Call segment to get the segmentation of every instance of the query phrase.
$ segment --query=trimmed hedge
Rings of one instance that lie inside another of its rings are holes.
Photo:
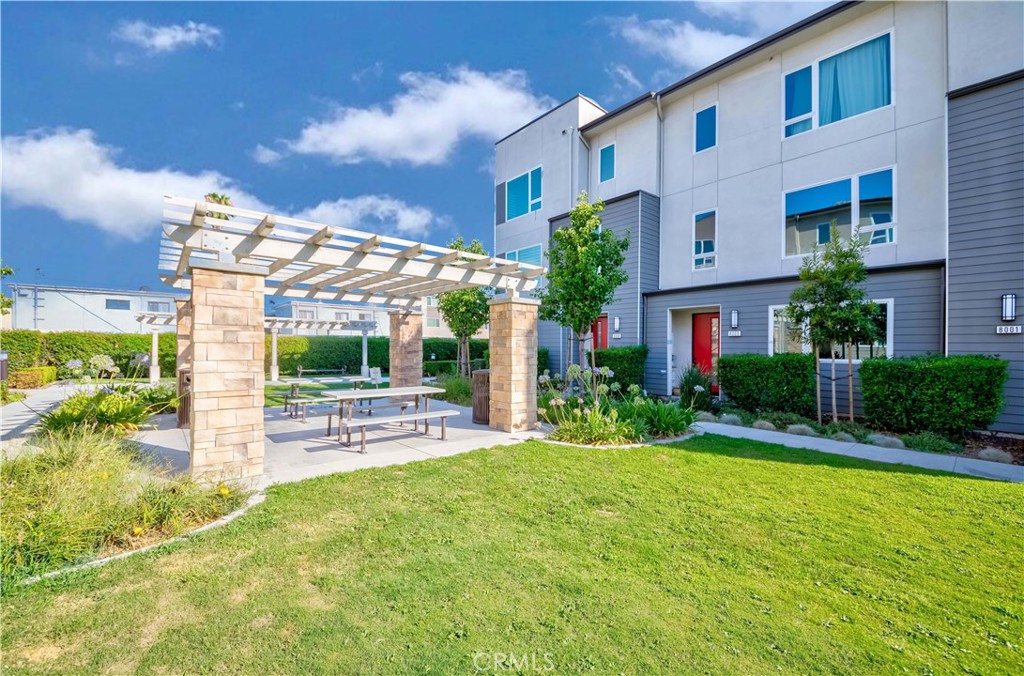
[[[635,384],[643,388],[645,363],[649,351],[646,345],[619,347],[596,350],[594,354],[596,367],[608,366],[614,372],[614,376],[609,379],[608,383],[619,382],[624,392],[629,385]]]
[[[424,376],[455,375],[457,368],[457,360],[441,360],[425,361],[423,363],[423,368]],[[472,359],[470,362],[470,371],[487,368],[487,362],[483,359]]]
[[[436,355],[434,361],[457,361],[457,341],[452,338],[424,338],[423,343],[423,356],[424,362],[431,361],[430,354]],[[480,339],[469,339],[470,359],[483,359],[488,348],[488,341]]]
[[[538,376],[542,375],[544,371],[549,369],[549,349],[544,347],[538,347],[538,357],[537,361],[538,367]]]
[[[56,381],[57,375],[57,371],[56,367],[50,366],[43,366],[13,371],[9,375],[9,386],[18,389],[30,389],[42,387]]]
[[[7,350],[9,354],[9,370],[21,370],[39,366],[43,358],[43,335],[40,331],[28,330],[5,330],[0,333],[0,349]]]
[[[136,353],[149,354],[151,349],[151,334],[122,334],[87,332],[51,332],[40,335],[43,348],[42,362],[56,367],[62,377],[71,375],[65,372],[65,366],[70,360],[77,359],[86,364],[91,357],[101,354],[109,355],[125,376],[129,373],[129,363]],[[173,375],[176,369],[176,335],[172,332],[160,333],[158,340],[158,361],[164,375]]]
[[[993,423],[1003,408],[1003,388],[1008,376],[1008,362],[993,356],[979,355],[952,356],[929,355],[888,359],[870,359],[863,362],[859,370],[866,418],[871,426],[898,432],[916,432],[927,431],[958,437],[976,429],[982,429]]]
[[[318,370],[332,370],[344,368],[348,374],[359,374],[362,362],[362,336],[278,336],[278,361],[281,373],[295,374],[300,365],[303,369]],[[389,363],[389,342],[387,338],[370,336],[367,340],[368,366],[387,370]],[[271,358],[270,335],[266,338],[265,367],[269,373]]]
[[[809,416],[816,414],[814,359],[812,355],[794,354],[779,354],[772,356],[759,354],[720,355],[718,362],[718,380],[723,393],[739,407],[752,412],[769,411],[789,412]]]

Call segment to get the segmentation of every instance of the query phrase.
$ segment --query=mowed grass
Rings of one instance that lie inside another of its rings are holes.
[[[670,447],[617,450],[576,449],[534,442],[412,464],[338,475],[273,488],[264,503],[236,522],[169,548],[31,587],[6,590],[2,636],[5,673],[43,672],[422,673],[466,673],[493,664],[494,655],[533,656],[532,667],[553,666],[556,673],[1024,673],[1024,543],[1024,488],[713,436],[704,436]]]

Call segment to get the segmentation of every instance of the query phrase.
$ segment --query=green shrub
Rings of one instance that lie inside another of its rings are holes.
[[[680,379],[680,404],[684,406],[692,406],[697,411],[711,411],[713,407],[712,390],[712,384],[710,376],[706,374],[696,367],[685,370]]]
[[[278,341],[279,366],[282,374],[295,374],[300,365],[304,370],[332,370],[343,369],[350,374],[359,374],[362,362],[362,336],[279,336]],[[455,362],[457,355],[457,341],[452,338],[428,338],[423,340],[423,359],[425,367],[428,362]],[[385,337],[369,337],[367,341],[368,367],[377,367],[387,372],[389,368],[389,339]],[[475,360],[482,359],[488,344],[486,340],[470,340],[470,357]],[[265,367],[269,371],[271,355],[269,334],[266,345]]]
[[[756,354],[721,355],[718,362],[718,377],[723,393],[739,407],[749,411],[776,411],[796,413],[802,415],[811,415],[816,411],[813,355],[781,354],[771,356]]]
[[[538,354],[537,362],[538,370],[538,375],[542,375],[545,370],[550,370],[549,362],[550,356],[549,349],[544,347],[538,347]],[[485,358],[489,360],[489,354],[485,354]]]
[[[55,367],[49,366],[42,366],[29,368],[17,371],[12,371],[9,375],[9,383],[11,387],[22,389],[30,389],[42,387],[56,381],[57,371]]]
[[[101,391],[96,393],[79,392],[69,397],[57,408],[40,416],[40,428],[47,432],[59,432],[72,429],[86,429],[109,430],[117,435],[134,431],[153,414],[150,404],[135,392],[107,392]]]
[[[985,428],[995,420],[1003,406],[1003,387],[1008,375],[1008,363],[996,357],[981,355],[951,356],[930,355],[923,356],[865,360],[859,367],[866,419],[871,426],[897,432],[911,432],[928,431],[954,438],[960,438],[969,431]]]
[[[795,413],[783,411],[763,411],[758,414],[759,419],[770,423],[778,429],[783,430],[792,425],[803,425],[808,426],[820,433],[823,429],[816,421],[804,416]]]
[[[837,420],[839,421],[829,422],[825,425],[823,430],[825,434],[831,437],[837,434],[846,434],[861,442],[865,441],[872,430],[856,422],[848,420]]]
[[[454,360],[450,360],[436,361],[423,361],[423,370],[424,376],[432,376],[455,375],[457,371],[457,362]],[[486,361],[483,359],[473,359],[470,363],[470,371],[486,368]]]
[[[586,445],[621,445],[644,442],[648,437],[648,430],[640,417],[628,418],[620,416],[618,410],[614,409],[606,414],[599,405],[586,408],[572,409],[549,435],[551,439],[568,443]]]
[[[962,446],[953,442],[938,434],[928,431],[925,431],[914,434],[903,435],[902,439],[905,445],[909,448],[916,450],[927,452],[948,454],[961,452],[963,450]]]
[[[0,349],[8,351],[9,370],[22,370],[43,365],[44,349],[44,340],[42,332],[31,330],[5,330],[0,332]]]
[[[608,379],[609,383],[618,382],[624,390],[633,384],[643,387],[645,362],[648,355],[648,347],[644,345],[610,348],[595,351],[595,362],[598,367],[608,366],[614,372],[614,376]]]
[[[682,407],[678,404],[638,397],[633,400],[627,399],[616,406],[621,418],[627,420],[631,419],[640,421],[647,430],[648,434],[656,438],[668,438],[680,436],[688,430],[695,421],[695,411],[689,407]]]
[[[89,332],[54,332],[45,334],[45,362],[61,369],[61,377],[71,377],[70,372],[65,372],[67,363],[72,360],[77,360],[87,363],[95,355],[109,355],[123,374],[132,373],[131,361],[138,354],[150,354],[152,338],[150,334],[124,334]],[[176,369],[176,336],[174,332],[165,332],[158,335],[158,362],[163,374],[173,374]],[[136,368],[136,375],[144,374],[149,368],[143,370]]]
[[[152,474],[155,469],[139,456],[137,446],[108,433],[80,430],[44,435],[34,440],[34,452],[17,454],[0,465],[0,481],[5,499],[0,520],[0,568],[6,578],[27,576],[78,563],[115,550],[131,548],[161,536],[169,536],[218,518],[238,508],[247,495],[232,485],[204,486],[187,479],[164,482],[144,481],[140,490],[140,478]]]
[[[424,338],[423,343],[424,362],[430,360],[430,355],[434,353],[436,360],[449,361],[455,361],[458,356],[458,348],[456,338]],[[470,359],[484,359],[484,353],[488,348],[488,341],[480,339],[470,339]]]
[[[454,375],[439,377],[437,385],[446,391],[442,394],[436,395],[437,398],[460,406],[472,406],[472,381],[466,378],[462,378]]]
[[[14,392],[10,391],[7,381],[0,381],[0,405],[2,405],[18,401],[25,399],[25,394],[18,392]]]

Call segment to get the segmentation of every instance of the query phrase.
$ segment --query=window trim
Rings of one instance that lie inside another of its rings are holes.
[[[127,311],[131,311],[131,299],[117,298],[111,298],[107,297],[109,298],[105,298],[105,310]],[[127,307],[111,307],[110,304],[111,302],[120,303],[125,303]]]
[[[517,175],[505,181],[505,223],[524,217],[536,212],[541,211],[543,202],[543,165],[537,165],[523,173]],[[511,218],[509,217],[508,208],[509,195],[508,184],[524,176],[524,174],[527,178],[527,211],[523,214]],[[532,192],[532,173],[539,169],[541,170],[541,197],[535,200],[531,198]],[[536,210],[532,209],[534,203],[539,204]]]
[[[696,108],[692,115],[693,140],[692,149],[695,156],[718,147],[719,129],[719,121],[718,100],[716,99],[713,103],[709,103],[698,110]],[[697,151],[697,115],[711,108],[714,108],[715,140],[714,144],[703,149]]]
[[[897,164],[889,164],[857,172],[853,174],[841,176],[791,189],[782,191],[781,208],[781,222],[782,226],[781,249],[782,259],[802,259],[813,252],[790,254],[786,253],[786,195],[805,190],[846,180],[851,180],[851,237],[859,236],[861,232],[860,219],[860,177],[888,170],[892,171],[892,222],[883,225],[867,229],[863,232],[871,232],[888,228],[893,230],[892,240],[884,243],[867,245],[869,252],[876,247],[896,245],[898,241],[898,207]]]
[[[867,299],[878,305],[887,305],[886,338],[886,358],[891,359],[894,355],[894,330],[895,322],[894,317],[895,299],[891,298]],[[773,340],[775,311],[787,308],[786,304],[768,305],[768,327],[767,352],[768,356],[775,356]],[[810,343],[802,341],[802,354],[813,354]],[[824,363],[832,363],[832,358],[821,358],[820,361]],[[864,359],[852,359],[853,364],[861,364]],[[847,359],[842,358],[834,360],[838,363],[846,363]]]
[[[781,100],[780,105],[780,136],[783,141],[798,137],[822,128],[818,119],[819,109],[818,105],[819,87],[819,63],[825,60],[883,36],[889,35],[890,102],[888,105],[873,109],[824,125],[829,127],[895,106],[897,88],[895,62],[895,26],[884,30],[825,54],[799,66],[783,72],[780,79]],[[787,126],[806,118],[801,117],[788,121],[785,116],[786,95],[785,82],[787,76],[809,66],[811,67],[812,90],[811,95],[811,128],[805,132],[786,137],[785,132]]]
[[[598,172],[599,184],[607,182],[616,179],[617,161],[617,157],[616,144],[613,142],[599,148],[598,153]],[[612,148],[612,167],[611,176],[606,179],[602,179],[601,176],[603,172],[603,152],[608,148]]]
[[[714,212],[715,216],[715,229],[713,241],[715,249],[714,254],[714,265],[697,267],[696,264],[697,257],[706,258],[707,254],[702,253],[699,256],[691,251],[691,271],[695,271],[716,270],[719,257],[719,251],[717,233],[718,235],[718,206],[711,208],[693,212],[691,219],[691,240],[694,245],[697,241],[696,230],[697,217],[701,215]]]
[[[440,328],[440,318],[436,317],[428,317],[425,321],[426,328]]]

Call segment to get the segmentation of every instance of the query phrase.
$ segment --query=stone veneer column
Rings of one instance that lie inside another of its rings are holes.
[[[191,340],[192,322],[191,299],[176,300],[176,371],[190,367],[191,357]]]
[[[537,425],[537,381],[538,315],[539,301],[531,298],[513,297],[498,297],[490,300],[489,324],[490,380],[489,426],[505,432],[515,432],[532,429]]]
[[[203,261],[192,264],[192,296],[191,367],[192,371],[191,422],[191,470],[193,475],[212,479],[257,477],[263,473],[264,439],[264,367],[265,347],[264,314],[264,278],[267,272],[263,267]]]
[[[389,355],[390,387],[422,386],[423,360],[423,317],[422,312],[394,311],[389,313],[390,324]]]

